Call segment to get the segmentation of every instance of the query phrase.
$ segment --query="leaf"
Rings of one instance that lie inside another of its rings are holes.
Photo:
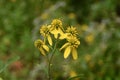
[[[19,56],[15,56],[7,60],[7,63],[8,65],[20,59],[20,57]]]
[[[3,61],[0,61],[0,74],[2,72],[5,65],[4,65]]]
[[[4,71],[10,64],[18,60],[19,59],[21,58],[19,56],[15,56],[7,60],[6,64],[4,64],[1,60],[0,63],[0,73]]]

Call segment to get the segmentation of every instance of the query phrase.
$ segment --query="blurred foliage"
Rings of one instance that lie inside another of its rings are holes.
[[[81,43],[78,50],[79,54],[79,59],[75,61],[74,61],[70,58],[65,60],[63,57],[63,53],[59,53],[58,49],[57,51],[53,61],[52,71],[53,69],[53,76],[54,80],[65,80],[71,77],[73,77],[79,75],[81,76],[81,78],[77,78],[74,80],[119,80],[120,78],[120,0],[58,0],[23,0],[0,0],[0,61],[6,61],[5,62],[11,57],[16,57],[16,55],[20,56],[20,60],[16,61],[10,65],[1,73],[0,74],[0,79],[7,80],[45,80],[45,65],[44,56],[40,55],[38,50],[36,49],[35,48],[33,44],[35,39],[38,37],[40,25],[47,23],[50,23],[51,20],[55,18],[59,18],[64,22],[63,25],[66,26],[72,25],[76,27],[79,33],[79,36]],[[0,62],[0,68],[2,64],[1,62]]]
[[[3,61],[0,61],[0,73],[4,71],[10,64],[19,59],[19,57],[17,56],[12,58],[11,58],[7,60],[6,64],[3,63]]]

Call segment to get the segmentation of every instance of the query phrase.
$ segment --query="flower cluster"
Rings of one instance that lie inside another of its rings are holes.
[[[41,54],[46,55],[46,52],[49,52],[49,48],[48,45],[52,47],[54,42],[53,42],[54,40],[52,39],[56,39],[59,40],[57,39],[61,40],[66,39],[66,43],[59,49],[60,51],[64,49],[64,58],[67,58],[70,54],[71,53],[72,53],[73,59],[77,59],[78,57],[77,53],[77,49],[80,44],[80,42],[77,37],[77,33],[78,35],[76,28],[72,26],[69,26],[65,31],[62,24],[62,21],[58,19],[54,19],[51,23],[50,25],[45,25],[41,26],[40,30],[40,34],[44,37],[44,40],[41,40],[39,39],[35,41],[35,45],[39,50],[41,53]],[[53,38],[52,37],[53,34]]]

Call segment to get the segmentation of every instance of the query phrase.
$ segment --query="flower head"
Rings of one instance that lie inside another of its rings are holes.
[[[78,75],[77,74],[74,70],[70,70],[70,74],[69,72],[70,77],[74,77]],[[77,80],[79,79],[74,79]]]
[[[53,34],[55,38],[58,38],[58,35],[63,33],[62,21],[58,19],[54,19],[51,24],[51,29],[52,29],[51,33]]]
[[[61,33],[59,40],[60,39],[65,39],[66,37],[66,39],[70,37],[71,36],[72,36],[76,37],[78,33],[77,32],[76,28],[72,26],[71,26],[69,27],[68,27],[65,33]]]
[[[89,44],[92,44],[94,40],[94,35],[92,34],[90,34],[85,37],[85,41]]]
[[[52,39],[50,35],[51,27],[51,25],[46,26],[48,25],[43,25],[40,30],[41,35],[46,38],[47,38],[49,44],[52,45]]]
[[[45,19],[49,18],[49,14],[47,13],[43,13],[41,16],[42,21],[43,20],[47,20]]]
[[[46,51],[49,52],[49,49],[47,45],[45,45],[45,43],[41,40],[39,39],[34,42],[35,47],[37,47],[41,53],[42,54],[45,56],[46,54],[45,53]]]
[[[77,59],[78,57],[76,47],[77,49],[80,44],[80,41],[75,37],[73,36],[71,36],[68,38],[67,39],[68,42],[63,45],[60,49],[61,50],[65,48],[64,54],[64,58],[67,58],[70,54],[71,53],[72,53],[73,59]]]
[[[54,19],[51,23],[50,25],[43,25],[40,29],[40,34],[44,37],[44,41],[43,41],[39,39],[35,41],[34,45],[38,48],[41,53],[41,54],[46,55],[46,52],[49,52],[49,48],[50,46],[50,48],[54,50],[54,47],[52,48],[53,41],[52,43],[52,41],[51,35],[52,33],[57,44],[58,39],[63,40],[61,39],[66,39],[67,42],[59,49],[62,50],[64,49],[64,58],[67,58],[70,54],[71,52],[73,59],[77,59],[78,58],[77,49],[80,44],[80,42],[77,38],[77,33],[78,35],[76,28],[72,26],[68,27],[67,30],[64,30],[63,26],[62,25],[62,21],[58,19]],[[47,44],[46,46],[46,42],[47,40],[49,44],[50,44],[48,48]],[[56,45],[53,45],[53,47],[54,46]]]
[[[68,17],[71,19],[75,19],[76,17],[77,16],[73,13],[69,13],[71,14],[68,14]]]
[[[83,31],[87,31],[89,27],[87,26],[89,25],[84,24],[83,26],[82,24],[81,30]]]
[[[66,34],[67,32],[70,36],[73,35],[71,36],[76,36],[78,34],[76,28],[72,26],[70,27],[68,27],[66,31]]]
[[[62,21],[58,19],[54,19],[51,24],[54,29],[57,29],[62,28]]]

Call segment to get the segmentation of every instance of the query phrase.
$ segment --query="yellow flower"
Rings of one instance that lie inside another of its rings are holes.
[[[49,17],[48,13],[43,13],[41,16],[42,21],[43,20],[45,20]]]
[[[84,24],[84,26],[83,24],[81,28],[82,30],[83,31],[87,31],[89,27],[87,26],[89,25]]]
[[[85,58],[86,62],[90,62],[90,61],[92,58],[92,56],[88,54],[84,56],[86,57]]]
[[[94,39],[94,35],[92,34],[90,34],[85,37],[85,41],[89,44],[93,43]]]
[[[53,27],[57,29],[60,28],[62,28],[62,21],[58,19],[54,19],[51,24],[52,26]]]
[[[70,73],[70,77],[74,77],[78,75],[77,74],[74,70],[71,70]],[[76,77],[74,80],[78,80]]]
[[[50,35],[51,27],[51,25],[46,26],[48,25],[44,25],[40,28],[40,32],[43,37],[47,38],[49,44],[52,45],[52,39]]]
[[[72,26],[71,26],[67,28],[66,33],[63,33],[61,32],[59,39],[65,39],[66,37],[66,39],[70,37],[68,36],[75,36],[76,37],[78,33],[77,32],[76,28]]]
[[[70,35],[67,33],[61,33],[59,39],[68,39],[66,38]]]
[[[39,39],[34,42],[35,47],[36,47],[40,50],[41,54],[45,56],[46,54],[45,53],[46,51],[49,52],[49,49],[47,45],[45,45],[45,43],[41,40]]]
[[[59,34],[63,34],[63,32],[62,21],[58,19],[54,19],[51,24],[51,29],[52,29],[51,33],[53,34],[55,38],[59,38],[58,37]]]
[[[71,36],[72,34],[72,36],[76,36],[78,34],[76,28],[72,26],[71,26],[67,28],[66,33],[67,33]]]
[[[67,39],[68,42],[63,45],[60,49],[61,50],[65,48],[64,54],[64,58],[67,58],[70,54],[71,52],[74,60],[75,58],[75,61],[78,57],[76,47],[77,49],[80,44],[80,42],[76,37],[72,36],[71,36],[68,38]]]
[[[71,19],[75,19],[76,17],[77,16],[73,13],[69,13],[71,14],[68,14],[68,17]]]

